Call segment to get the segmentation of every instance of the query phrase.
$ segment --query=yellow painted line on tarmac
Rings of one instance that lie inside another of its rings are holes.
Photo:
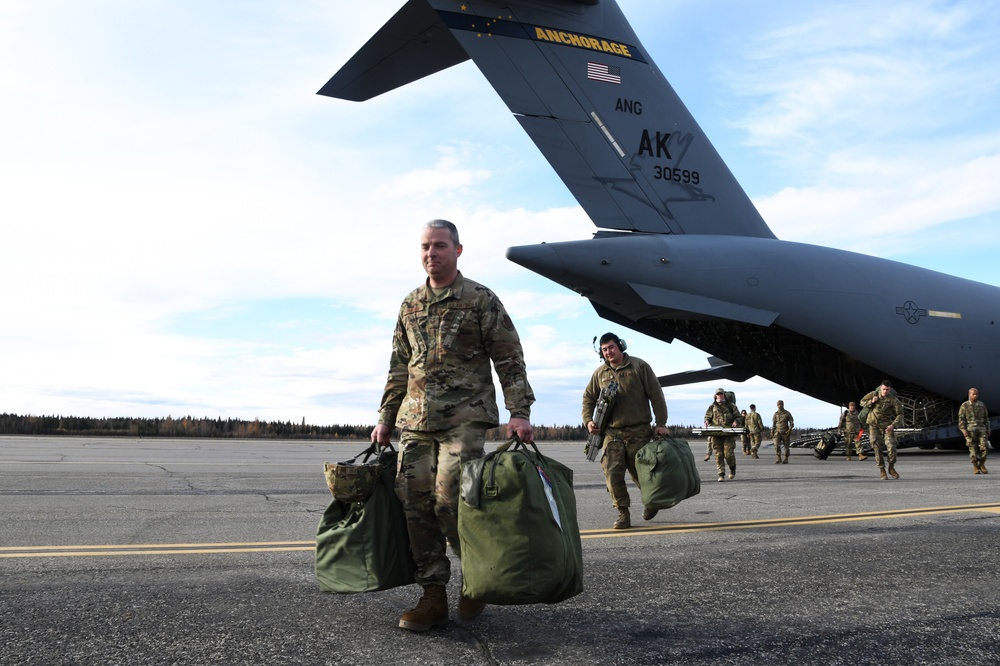
[[[1000,503],[965,505],[844,514],[840,514],[740,521],[663,525],[640,527],[624,530],[602,529],[581,531],[581,539],[614,538],[775,527],[828,524],[833,523],[977,512],[1000,513]],[[234,553],[315,551],[315,540],[300,541],[169,544],[32,546],[0,547],[0,559],[39,557],[78,557],[144,555],[180,555]]]
[[[128,555],[174,555],[228,553],[315,551],[315,540],[307,541],[273,542],[245,542],[186,544],[182,543],[172,544],[98,545],[42,546],[0,547],[0,558],[57,557],[117,556]]]
[[[824,524],[868,520],[875,520],[968,512],[981,512],[1000,513],[1000,503],[921,508],[847,514],[840,514],[757,520],[705,523],[679,524],[659,526],[634,527],[626,530],[602,529],[581,531],[581,538],[585,539],[672,534],[743,529]]]

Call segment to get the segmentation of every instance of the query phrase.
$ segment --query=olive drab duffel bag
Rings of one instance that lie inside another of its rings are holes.
[[[815,457],[821,460],[826,460],[837,445],[837,437],[835,434],[827,432],[822,434],[819,442],[815,445],[813,453]]]
[[[390,446],[379,455],[380,473],[364,502],[345,502],[334,498],[326,510],[318,526],[316,540],[315,569],[318,582],[323,592],[352,593],[384,590],[414,582],[415,565],[410,551],[406,523],[401,503],[394,492],[397,452]]]
[[[652,440],[641,448],[636,455],[635,463],[643,504],[646,508],[659,510],[673,507],[681,501],[700,493],[701,486],[700,477],[688,441],[667,437]]]
[[[583,591],[582,547],[578,524],[572,470],[559,462],[542,455],[532,442],[530,449],[515,437],[482,458],[463,463],[461,475],[461,498],[458,515],[458,529],[461,549],[462,593],[469,598],[492,604],[506,605],[561,602]]]

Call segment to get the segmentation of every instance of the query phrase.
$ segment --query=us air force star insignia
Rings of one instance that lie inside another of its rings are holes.
[[[928,310],[920,308],[912,301],[906,301],[902,307],[896,307],[896,314],[903,315],[908,323],[912,324],[916,324],[922,316],[928,316]]]

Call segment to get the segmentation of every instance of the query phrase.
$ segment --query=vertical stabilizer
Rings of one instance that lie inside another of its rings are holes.
[[[657,68],[614,1],[574,2],[567,0],[496,2],[460,2],[453,0],[411,0],[403,9],[422,3],[435,10],[409,32],[410,51],[433,53],[436,58],[408,59],[408,76],[390,77],[386,67],[366,67],[361,54],[385,52],[376,45],[392,40],[401,53],[399,23],[392,19],[343,69],[352,68],[354,90],[366,79],[389,77],[363,86],[380,92],[414,79],[413,72],[429,73],[460,60],[459,50],[474,61],[597,226],[605,229],[676,234],[716,234],[775,238],[768,227],[681,100]],[[342,69],[320,93],[353,99],[335,85]],[[452,35],[451,43],[438,36],[444,27]],[[425,40],[429,22],[435,39]]]

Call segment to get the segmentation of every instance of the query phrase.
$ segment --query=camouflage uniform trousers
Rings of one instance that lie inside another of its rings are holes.
[[[749,434],[750,442],[750,450],[751,454],[756,454],[759,449],[761,443],[762,435],[760,431],[755,432],[751,431]]]
[[[844,429],[843,436],[845,444],[846,455],[849,457],[853,455],[852,451],[854,451],[860,456],[863,454],[862,443],[856,439],[859,431],[857,430]]]
[[[719,476],[724,476],[727,464],[734,474],[736,465],[735,450],[736,437],[722,437],[714,436],[710,438],[710,443],[715,454],[715,460],[717,469]]]
[[[772,433],[776,456],[780,459],[781,457],[781,448],[784,447],[785,456],[787,457],[790,453],[790,431],[777,431],[777,430]]]
[[[749,454],[751,450],[751,442],[749,432],[746,432],[741,435],[742,448],[743,454]]]
[[[605,433],[601,463],[605,476],[606,484],[615,508],[630,508],[630,499],[625,480],[626,471],[638,488],[640,486],[635,464],[636,453],[652,439],[653,432],[648,423],[635,426],[629,426],[622,428],[608,428]]]
[[[874,451],[876,462],[879,469],[885,469],[885,463],[888,462],[889,467],[893,467],[897,459],[896,452],[896,444],[894,432],[887,432],[886,429],[878,426],[869,426],[869,434],[871,445]]]
[[[461,466],[462,462],[483,457],[487,427],[480,424],[467,424],[445,430],[430,432],[404,430],[401,435],[395,490],[402,504],[407,523],[410,545],[416,566],[415,582],[421,585],[435,584],[446,585],[450,579],[450,562],[445,551],[448,543],[457,556],[461,557],[457,522]]]
[[[969,430],[966,439],[966,444],[969,450],[970,458],[973,463],[980,462],[985,462],[989,446],[989,434],[984,430]]]

